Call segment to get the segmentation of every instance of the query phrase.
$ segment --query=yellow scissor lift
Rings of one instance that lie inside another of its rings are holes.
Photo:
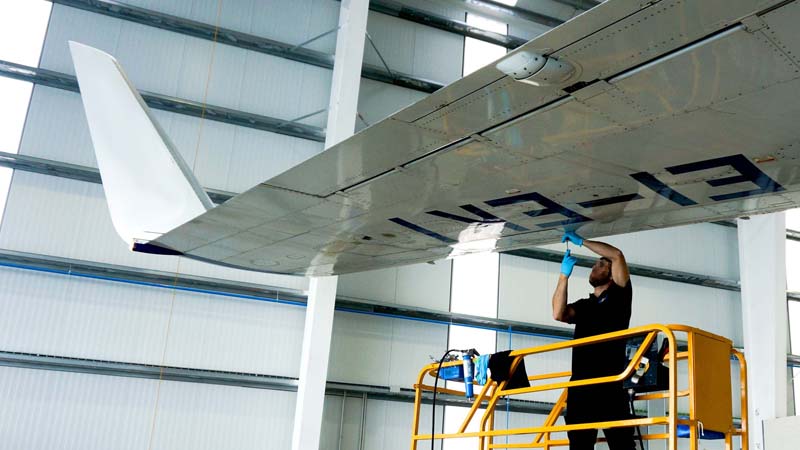
[[[602,429],[615,427],[665,425],[667,433],[643,434],[642,440],[665,439],[668,443],[668,450],[678,450],[678,424],[688,425],[690,450],[697,450],[700,428],[725,433],[726,450],[732,450],[733,436],[741,436],[741,450],[747,450],[747,419],[746,364],[743,354],[735,349],[729,339],[699,329],[681,325],[649,325],[612,333],[513,351],[511,369],[512,373],[525,356],[542,354],[600,342],[644,336],[643,340],[626,369],[618,375],[569,382],[570,371],[529,376],[530,387],[506,390],[506,382],[494,382],[490,378],[477,395],[466,417],[457,431],[433,435],[435,439],[478,438],[478,450],[509,448],[545,448],[568,446],[567,439],[551,439],[551,433],[585,429]],[[591,385],[626,380],[635,372],[646,352],[660,334],[668,343],[668,355],[664,358],[669,374],[669,388],[665,391],[636,395],[635,400],[667,399],[667,412],[665,416],[569,425],[555,425],[566,405],[567,387]],[[562,390],[561,394],[542,426],[508,429],[495,429],[495,412],[499,399],[550,390]],[[430,441],[432,435],[419,433],[419,421],[423,391],[433,392],[434,386],[425,383],[426,376],[435,376],[439,365],[434,363],[426,366],[420,371],[415,388],[415,401],[411,445],[411,450],[417,450],[420,441]],[[740,374],[741,427],[736,427],[733,420],[732,407],[731,357],[738,361]],[[688,389],[679,391],[678,366],[674,361],[687,363]],[[523,443],[501,443],[497,437],[529,435],[531,440]],[[689,409],[688,418],[679,418],[677,400],[687,396]],[[480,408],[485,408],[480,418],[479,431],[471,432],[466,431]],[[686,336],[687,350],[678,352],[676,335]],[[463,391],[437,387],[437,394],[466,395]],[[441,367],[460,365],[461,361],[444,362]]]

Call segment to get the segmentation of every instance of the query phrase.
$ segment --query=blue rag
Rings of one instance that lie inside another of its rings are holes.
[[[490,355],[480,355],[477,360],[476,366],[476,370],[475,381],[480,385],[485,385],[487,381],[488,376],[487,374],[488,370],[488,366]]]

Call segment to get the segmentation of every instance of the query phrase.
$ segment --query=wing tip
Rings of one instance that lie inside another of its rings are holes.
[[[69,40],[68,45],[74,62],[77,56],[78,60],[83,57],[91,56],[102,57],[109,60],[116,61],[114,57],[108,53],[91,46],[76,41]]]

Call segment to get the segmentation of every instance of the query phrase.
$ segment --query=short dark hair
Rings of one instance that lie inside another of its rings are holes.
[[[605,257],[600,257],[599,260],[602,260],[606,262],[610,265],[612,264],[612,262],[609,258]]]

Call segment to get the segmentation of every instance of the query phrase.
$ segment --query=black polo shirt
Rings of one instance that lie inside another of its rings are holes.
[[[627,329],[629,325],[631,313],[632,291],[630,279],[625,286],[621,287],[613,283],[598,297],[592,294],[587,298],[579,300],[571,304],[575,314],[572,323],[576,325],[574,337],[576,339]],[[572,380],[584,379],[617,374],[621,372],[627,364],[626,349],[626,338],[613,341],[577,347],[572,348]]]

